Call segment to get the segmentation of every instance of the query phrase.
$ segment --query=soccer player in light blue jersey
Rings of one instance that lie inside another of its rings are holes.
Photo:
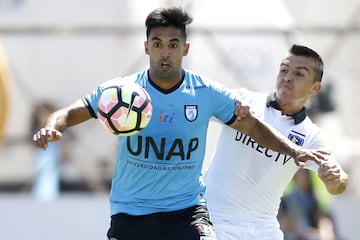
[[[291,156],[301,164],[310,159],[320,161],[323,157],[317,152],[302,149],[254,117],[249,111],[248,107],[243,105],[222,85],[183,68],[182,61],[189,51],[189,44],[186,40],[187,34],[186,27],[193,19],[182,8],[172,7],[156,9],[149,14],[146,20],[146,40],[144,44],[145,53],[150,57],[150,68],[129,76],[113,79],[99,86],[92,92],[68,106],[53,113],[43,128],[34,134],[33,141],[37,147],[46,149],[48,141],[56,141],[60,139],[64,130],[69,127],[97,117],[97,104],[102,91],[110,82],[122,80],[135,82],[144,87],[152,99],[153,111],[149,125],[138,134],[126,137],[119,137],[118,153],[112,183],[110,196],[111,212],[111,224],[108,234],[108,239],[129,240],[155,239],[160,240],[205,240],[216,239],[209,216],[204,197],[205,186],[201,174],[205,151],[206,137],[209,119],[213,116],[228,125],[251,136],[264,146]]]

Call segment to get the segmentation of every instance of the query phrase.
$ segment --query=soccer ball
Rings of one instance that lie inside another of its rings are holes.
[[[103,90],[98,103],[98,118],[102,126],[107,130],[116,135],[124,136],[128,136],[136,134],[147,126],[151,118],[153,109],[151,99],[145,89],[138,84],[131,82],[120,81],[120,84],[108,86]]]

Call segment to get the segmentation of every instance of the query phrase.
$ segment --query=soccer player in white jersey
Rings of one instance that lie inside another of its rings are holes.
[[[218,142],[209,167],[205,175],[205,182],[207,187],[205,195],[216,233],[219,240],[235,240],[239,239],[264,240],[278,240],[283,239],[283,234],[279,227],[277,216],[280,201],[285,188],[299,168],[288,154],[279,153],[264,146],[245,133],[223,126],[220,135]],[[320,129],[311,121],[306,112],[305,104],[309,98],[320,91],[323,72],[323,61],[317,53],[308,47],[293,44],[286,57],[282,60],[276,82],[276,91],[268,94],[251,91],[244,88],[235,89],[236,94],[249,106],[253,115],[271,125],[293,142],[302,147],[313,149],[319,149],[330,152]],[[340,194],[345,190],[348,177],[341,167],[329,154],[329,160],[318,164],[308,160],[304,167],[317,172],[319,177],[325,184],[330,194]]]
[[[144,87],[152,99],[153,109],[152,117],[147,127],[135,136],[119,137],[118,152],[110,193],[111,222],[107,237],[112,240],[142,240],[146,239],[167,240],[207,240],[215,239],[204,197],[205,187],[201,173],[205,150],[206,136],[209,119],[214,116],[230,126],[251,136],[267,147],[294,157],[303,163],[310,159],[318,161],[324,158],[319,152],[300,148],[277,132],[273,131],[262,122],[249,113],[248,108],[238,103],[239,108],[236,108],[236,100],[229,90],[206,78],[182,68],[182,58],[188,54],[189,44],[186,40],[186,26],[193,20],[183,9],[175,7],[154,9],[146,18],[146,40],[144,44],[145,53],[149,55],[151,68],[122,78],[139,84]],[[97,105],[100,95],[108,82],[99,86],[92,92],[68,106],[53,113],[43,128],[33,135],[34,146],[46,149],[48,141],[58,141],[66,128],[97,117]],[[115,82],[121,78],[114,78]]]

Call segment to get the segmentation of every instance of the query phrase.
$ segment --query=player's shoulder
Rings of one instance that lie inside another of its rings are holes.
[[[214,90],[220,92],[230,92],[231,90],[222,83],[219,81],[217,81],[201,74],[194,72],[190,70],[184,69],[185,76],[184,80],[186,85],[189,86],[194,86],[197,90],[203,89]]]
[[[250,106],[257,106],[261,107],[266,105],[266,101],[268,94],[263,92],[254,91],[244,87],[239,88],[233,89],[232,90],[232,94],[236,96],[238,99],[242,101],[246,104]]]
[[[244,97],[248,96],[249,97],[262,99],[260,98],[266,98],[268,94],[269,93],[267,93],[256,91],[251,90],[245,87],[239,87],[241,88],[236,88],[232,90],[232,91],[240,97]]]
[[[186,81],[193,81],[201,83],[205,85],[214,85],[212,84],[219,85],[224,85],[219,81],[217,81],[205,75],[192,71],[193,70],[184,69],[185,78],[183,79]]]
[[[312,120],[309,116],[305,116],[307,117],[300,123],[300,127],[301,126],[307,130],[309,132],[311,132],[315,134],[319,134],[323,133],[323,129],[321,128],[314,122]]]
[[[313,122],[309,116],[307,116],[302,122],[294,126],[293,129],[294,131],[299,132],[306,136],[307,142],[307,148],[317,148],[321,146],[327,145],[328,139],[327,140],[327,135],[322,128],[320,128],[317,124]]]
[[[188,82],[199,83],[206,85],[208,85],[213,83],[216,82],[212,80],[208,77],[193,71],[186,69],[184,69],[184,73],[185,77],[184,76],[184,81]]]
[[[297,124],[293,124],[295,125],[291,128],[297,129],[296,130],[304,133],[304,135],[311,136],[313,136],[321,134],[323,132],[321,128],[315,123],[312,120],[307,114],[304,119]]]

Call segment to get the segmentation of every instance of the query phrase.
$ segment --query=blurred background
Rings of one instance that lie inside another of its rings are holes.
[[[334,153],[351,178],[346,193],[331,199],[330,207],[334,214],[339,234],[343,240],[358,240],[357,226],[360,221],[360,118],[359,96],[360,90],[359,74],[360,62],[356,59],[360,54],[360,2],[356,0],[224,0],[220,1],[212,0],[101,0],[0,0],[0,239],[104,239],[109,223],[108,193],[116,150],[116,137],[106,132],[95,119],[66,132],[65,140],[53,145],[47,152],[35,150],[31,144],[32,134],[51,110],[66,105],[83,96],[105,80],[139,71],[148,66],[148,57],[144,54],[143,45],[145,38],[144,20],[149,12],[159,6],[177,5],[186,8],[195,18],[189,29],[190,54],[184,59],[185,67],[221,82],[230,87],[245,87],[260,91],[272,91],[280,61],[292,43],[304,44],[318,51],[325,63],[325,72],[322,93],[309,104],[314,121],[325,129],[332,144]],[[206,159],[207,161],[216,143],[219,126],[213,122],[209,128],[209,135]]]

